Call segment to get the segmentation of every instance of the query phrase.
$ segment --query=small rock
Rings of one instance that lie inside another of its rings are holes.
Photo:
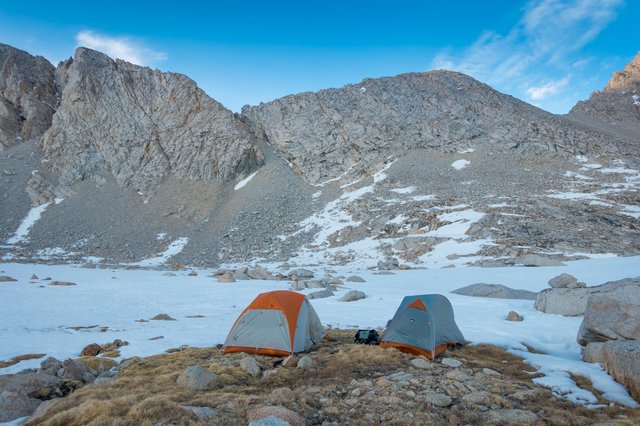
[[[257,268],[253,269],[248,269],[247,274],[250,278],[254,279],[265,280],[270,280],[274,279],[270,272],[263,268]]]
[[[63,281],[52,281],[48,284],[54,286],[76,286],[77,284],[73,282]]]
[[[351,290],[341,297],[339,300],[343,302],[350,302],[359,300],[365,298],[366,296],[364,292],[356,290]]]
[[[411,360],[411,363],[414,367],[422,369],[429,369],[433,367],[432,363],[423,358],[415,358]]]
[[[201,421],[206,422],[210,422],[216,417],[218,410],[210,407],[198,406],[183,406],[184,409],[193,412]]]
[[[223,283],[231,283],[236,282],[236,281],[232,273],[230,272],[226,272],[223,274],[218,276],[218,282]]]
[[[88,367],[79,362],[69,359],[62,362],[62,368],[58,372],[58,377],[69,380],[74,380],[82,382],[93,381],[94,375],[90,371]]]
[[[15,282],[18,280],[14,278],[9,276],[0,276],[0,282]]]
[[[256,377],[260,376],[262,371],[255,358],[250,356],[249,357],[243,358],[240,362],[240,368],[252,377]]]
[[[179,386],[192,391],[204,390],[212,388],[214,386],[217,379],[217,375],[211,372],[206,370],[200,366],[192,366],[185,369],[178,377],[176,383]]]
[[[384,261],[379,261],[377,265],[379,270],[395,270],[399,268],[399,261],[396,259],[390,259],[392,260]]]
[[[281,365],[286,368],[292,367],[296,366],[298,361],[298,357],[294,355],[290,355],[286,357],[282,361]]]
[[[30,278],[30,280],[37,280],[39,279],[37,275],[33,274]]]
[[[198,273],[196,271],[192,271],[188,273],[188,276],[198,276]]]
[[[448,396],[444,394],[440,393],[433,392],[429,392],[424,398],[426,403],[440,407],[444,407],[448,406],[452,403],[452,399]]]
[[[302,278],[312,278],[314,277],[314,273],[307,269],[299,268],[293,270],[288,273],[288,277],[292,278],[293,280],[293,277]]]
[[[160,313],[162,314],[158,314],[152,318],[150,319],[153,320],[172,321],[176,321],[176,319],[172,317],[165,313]]]
[[[351,276],[346,279],[347,282],[356,282],[361,283],[366,282],[363,278],[353,275],[355,276]]]
[[[493,423],[515,425],[529,425],[534,423],[538,420],[538,416],[534,413],[532,411],[519,409],[496,409],[488,412],[488,420]]]
[[[80,356],[84,357],[87,356],[96,356],[103,351],[103,348],[99,345],[95,343],[93,343],[88,345],[83,348],[80,354]]]
[[[343,283],[343,281],[341,279],[337,278],[333,278],[328,281],[329,286],[330,285],[342,285]]]
[[[471,405],[486,405],[488,401],[490,396],[489,392],[483,391],[476,391],[465,395],[461,398],[461,402]]]
[[[149,341],[150,339],[150,341],[163,339],[165,337],[162,335],[158,336],[156,336],[148,339]]]
[[[445,365],[454,368],[460,367],[462,364],[462,362],[458,360],[450,358],[443,358],[441,362],[442,365]]]
[[[358,397],[360,397],[362,393],[362,390],[359,388],[357,388],[351,391],[351,395],[357,398]]]
[[[284,423],[256,423],[259,421],[264,421],[265,418],[274,417],[279,420],[286,422],[292,426],[303,426],[307,424],[305,418],[293,411],[282,406],[263,406],[247,410],[247,418],[251,426],[262,425],[280,425]]]
[[[170,272],[166,272],[162,274],[162,276],[169,277],[174,277],[177,275],[174,273]]]
[[[297,368],[307,368],[313,366],[313,361],[311,357],[307,356],[303,356],[298,362],[297,364]]]
[[[59,360],[53,357],[49,357],[40,363],[40,371],[46,374],[55,375],[58,370],[62,367],[62,361]]]
[[[553,288],[565,288],[571,285],[577,285],[577,279],[569,274],[563,273],[553,278],[548,281],[548,285]]]
[[[288,401],[294,400],[294,395],[293,391],[289,388],[285,387],[281,387],[273,390],[270,394],[268,400],[269,398],[270,403],[279,404],[285,403]]]
[[[334,292],[329,289],[325,289],[323,290],[317,291],[310,293],[306,295],[307,299],[311,300],[315,299],[324,298],[330,297],[334,295]]]
[[[494,370],[487,368],[483,368],[482,371],[484,374],[492,376],[500,376],[502,375],[498,372]]]
[[[397,382],[409,382],[413,377],[413,375],[407,372],[401,371],[399,372],[393,373],[385,377],[389,380]]]
[[[87,262],[80,266],[81,268],[88,269],[96,269],[96,264],[92,262]]]
[[[516,312],[514,311],[510,311],[507,316],[506,320],[509,321],[523,321],[523,317]]]

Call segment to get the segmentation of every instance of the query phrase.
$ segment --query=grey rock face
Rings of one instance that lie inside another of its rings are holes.
[[[640,304],[640,278],[628,278],[626,279],[609,282],[599,286],[583,288],[552,288],[544,290],[538,294],[535,300],[534,308],[540,311],[547,313],[559,314],[567,316],[576,316],[585,314],[588,300],[591,295],[595,294],[599,294],[628,303],[636,304]]]
[[[134,65],[120,60],[114,61],[105,55],[87,48],[77,48],[74,59],[61,64],[57,72],[57,82],[63,87],[60,106],[44,139],[45,157],[51,161],[52,171],[59,175],[59,184],[64,187],[100,173],[112,173],[120,186],[129,184],[141,191],[149,191],[171,173],[179,178],[208,181],[225,181],[254,170],[263,163],[263,154],[253,143],[242,122],[220,104],[207,96],[192,80],[180,74],[166,73]]]
[[[452,293],[462,295],[478,297],[484,297],[508,299],[515,299],[534,300],[536,297],[536,293],[530,291],[513,289],[500,284],[491,284],[477,283],[479,284],[474,284],[452,291]]]
[[[371,165],[379,163],[390,155],[413,148],[427,148],[453,152],[476,143],[501,149],[516,149],[529,152],[568,152],[573,154],[591,152],[614,152],[618,151],[615,138],[598,135],[587,129],[498,92],[466,75],[449,71],[433,71],[425,73],[411,73],[379,79],[365,79],[361,83],[340,88],[288,96],[254,107],[245,106],[241,112],[251,123],[256,134],[264,137],[290,161],[294,168],[313,184],[351,172],[366,171]]]
[[[588,100],[579,102],[573,107],[569,114],[573,116],[587,116],[594,117],[614,126],[621,124],[631,124],[636,126],[640,125],[640,51],[633,60],[627,65],[623,71],[615,72],[603,91],[594,91]]]
[[[56,91],[54,81],[54,67],[47,60],[40,56],[33,56],[21,50],[0,43],[0,151],[9,146],[17,144],[22,140],[28,140],[42,136],[51,124],[51,120],[56,108]]]
[[[588,348],[593,345],[597,345],[597,351],[592,351],[586,356],[583,354],[585,361],[596,362],[602,362],[607,372],[613,376],[617,381],[627,387],[632,397],[640,402],[640,341],[634,340],[632,341],[614,341],[603,343],[589,343]]]
[[[611,340],[640,340],[640,304],[627,303],[619,298],[613,298],[606,295],[596,294],[591,296],[588,300],[583,321],[578,332],[578,343],[584,346],[591,342],[601,342]],[[640,293],[640,284],[637,291]]]

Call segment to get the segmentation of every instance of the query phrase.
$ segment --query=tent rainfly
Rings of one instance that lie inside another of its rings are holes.
[[[242,352],[265,355],[284,356],[303,351],[320,342],[323,336],[323,328],[319,318],[312,306],[304,295],[290,291],[273,291],[259,294],[244,310],[237,319],[228,335],[224,345],[224,352]]]
[[[448,348],[464,344],[465,340],[463,336],[455,322],[453,309],[450,302],[445,296],[437,294],[417,295],[405,297],[392,319],[388,324],[380,344],[381,347],[395,348],[405,352],[417,355],[422,355],[432,360]]]

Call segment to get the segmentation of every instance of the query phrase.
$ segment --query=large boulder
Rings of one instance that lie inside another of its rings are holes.
[[[602,285],[592,287],[580,288],[552,288],[544,290],[537,295],[534,306],[537,310],[547,313],[558,314],[568,316],[573,316],[584,315],[589,297],[595,294],[605,295],[611,298],[633,304],[640,304],[640,277],[608,282]]]
[[[356,290],[351,290],[343,295],[339,300],[343,302],[350,302],[359,300],[365,298],[366,296],[364,292]]]
[[[584,318],[578,333],[578,343],[584,346],[590,342],[602,342],[610,340],[640,340],[640,304],[626,303],[626,301],[612,298],[607,295],[600,294],[596,294],[591,296],[588,300]]]
[[[548,281],[549,286],[553,288],[560,288],[573,287],[577,285],[577,279],[571,275],[566,273],[562,273]]]
[[[38,407],[42,402],[42,398],[46,398],[59,393],[61,397],[63,395],[58,388],[63,384],[63,380],[52,375],[41,372],[35,372],[27,370],[20,373],[8,375],[0,375],[0,422],[7,422],[22,417],[31,415]],[[68,389],[69,386],[62,386]]]
[[[536,293],[530,291],[514,289],[508,287],[500,284],[491,284],[477,283],[452,291],[452,293],[462,295],[478,297],[498,298],[507,299],[515,299],[534,300],[536,297]]]
[[[588,362],[599,362],[603,364],[606,371],[613,376],[615,380],[627,387],[631,395],[636,401],[640,402],[640,341],[634,340],[635,341],[611,341],[603,343],[590,343],[585,351],[583,355],[583,359]]]

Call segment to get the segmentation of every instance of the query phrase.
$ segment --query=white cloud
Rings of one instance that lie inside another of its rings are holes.
[[[565,87],[566,87],[569,81],[569,76],[559,80],[549,82],[540,86],[527,88],[526,92],[532,100],[537,101],[543,100],[549,96],[557,93]]]
[[[127,37],[115,37],[98,34],[89,30],[79,32],[76,36],[77,45],[100,51],[113,58],[118,58],[139,65],[150,65],[167,59],[167,54],[164,52],[155,51],[136,42]]]
[[[441,52],[432,60],[432,68],[441,68],[452,69],[468,74],[501,90],[517,94],[527,95],[532,99],[542,100],[556,94],[560,94],[567,85],[566,77],[558,81],[558,75],[570,75],[575,66],[579,68],[581,58],[577,53],[597,36],[615,17],[624,0],[530,0],[524,9],[522,15],[509,31],[503,34],[487,30],[472,45],[452,55],[450,48]],[[539,87],[531,87],[532,82],[548,82],[538,83]]]

